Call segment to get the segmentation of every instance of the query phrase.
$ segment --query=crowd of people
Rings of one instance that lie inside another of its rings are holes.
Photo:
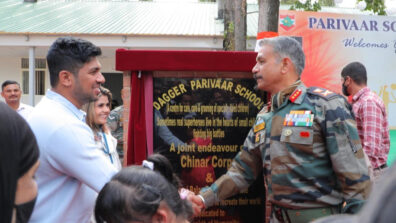
[[[7,81],[2,84],[2,94],[6,103],[0,103],[0,216],[1,222],[50,222],[105,222],[109,223],[130,222],[165,222],[170,223],[189,222],[203,210],[244,190],[255,181],[259,174],[264,174],[267,198],[271,204],[271,222],[304,223],[320,218],[317,222],[371,222],[388,222],[391,212],[390,208],[376,209],[372,206],[383,197],[394,198],[392,191],[395,174],[386,164],[390,143],[387,116],[384,104],[367,86],[367,73],[363,64],[356,62],[346,65],[341,72],[343,94],[352,96],[352,105],[342,96],[320,87],[306,87],[300,78],[305,65],[305,56],[300,43],[291,37],[278,37],[261,40],[255,66],[251,69],[258,88],[271,94],[273,99],[257,114],[256,122],[248,134],[241,151],[234,157],[230,169],[210,186],[203,188],[198,195],[183,188],[168,159],[158,153],[150,156],[141,165],[123,168],[117,151],[117,139],[113,137],[111,132],[120,126],[113,126],[114,117],[110,117],[112,96],[109,90],[101,86],[105,81],[98,58],[101,54],[101,49],[88,41],[71,37],[63,37],[56,40],[49,49],[47,57],[51,88],[34,108],[20,103],[21,92],[20,85],[14,81]],[[365,217],[367,213],[359,211],[366,202],[365,209],[371,209],[371,218]],[[369,194],[374,181],[374,193]],[[379,180],[385,184],[376,185]],[[335,214],[356,214],[349,216]]]

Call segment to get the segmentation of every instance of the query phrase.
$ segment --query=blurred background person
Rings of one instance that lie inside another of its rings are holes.
[[[6,223],[15,222],[20,223],[24,223],[28,221],[33,210],[37,194],[37,185],[34,176],[39,164],[39,152],[37,143],[34,135],[26,121],[4,103],[0,102],[0,190],[0,223]]]
[[[97,223],[142,222],[182,223],[188,222],[188,218],[191,212],[191,207],[189,202],[181,199],[176,188],[172,185],[160,174],[147,168],[139,166],[132,166],[123,169],[113,177],[111,181],[106,184],[100,192],[97,199],[95,209],[95,216]]]
[[[365,66],[359,62],[352,62],[345,66],[341,72],[342,82],[342,91],[345,96],[352,96],[352,104],[359,136],[362,143],[362,146],[370,161],[373,169],[374,182],[377,182],[382,174],[388,169],[387,163],[388,155],[390,148],[390,139],[388,119],[384,103],[367,85],[367,72]]]
[[[124,142],[123,133],[123,113],[124,109],[123,104],[119,106],[115,107],[110,113],[107,119],[107,124],[111,130],[111,134],[116,138],[117,142],[117,147],[116,147],[120,160],[121,163],[123,163],[124,150],[123,149]],[[122,101],[124,101],[126,97],[126,90],[122,89],[121,92]]]
[[[87,124],[92,130],[94,134],[94,138],[97,145],[100,150],[104,153],[111,163],[115,166],[117,170],[120,170],[122,166],[116,149],[117,147],[117,139],[112,136],[110,129],[107,125],[107,119],[110,113],[111,108],[112,94],[107,88],[101,87],[100,89],[101,93],[99,95],[98,99],[85,104],[83,108],[87,112],[86,120]]]
[[[11,80],[6,80],[2,85],[2,90],[1,94],[8,106],[10,107],[17,112],[23,117],[27,119],[30,113],[32,112],[33,108],[32,106],[25,104],[20,102],[22,91],[21,93],[20,85],[18,82]]]

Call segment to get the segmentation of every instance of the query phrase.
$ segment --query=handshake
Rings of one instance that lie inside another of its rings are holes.
[[[199,215],[204,208],[205,210],[205,206],[203,197],[200,195],[195,195],[195,193],[187,189],[183,188],[182,188],[179,190],[180,198],[188,201],[191,203],[193,211],[193,217],[195,217]]]

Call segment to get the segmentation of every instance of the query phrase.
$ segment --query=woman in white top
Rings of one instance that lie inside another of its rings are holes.
[[[121,165],[118,154],[116,150],[117,141],[111,134],[110,130],[106,124],[111,108],[112,94],[108,89],[101,87],[101,92],[99,95],[97,100],[88,103],[84,105],[84,109],[87,113],[86,120],[87,123],[94,132],[95,141],[98,147],[115,167],[119,170],[121,169]]]

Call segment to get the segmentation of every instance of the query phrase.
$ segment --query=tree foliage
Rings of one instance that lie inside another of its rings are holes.
[[[372,11],[374,14],[381,15],[386,15],[385,9],[386,7],[384,1],[385,0],[357,0],[357,2],[360,2],[365,1],[366,3],[366,8],[364,10],[368,11]]]
[[[321,4],[320,6],[319,1],[310,0],[306,0],[306,2],[304,4],[297,0],[293,2],[295,3],[290,7],[290,10],[298,10],[298,9],[306,11],[317,11],[321,10]]]
[[[322,6],[335,6],[335,4],[334,0],[319,0],[318,3]],[[300,0],[281,0],[281,4],[285,4],[292,5],[299,1]]]
[[[321,10],[321,6],[335,6],[335,4],[334,0],[317,0],[319,1],[311,0],[306,0],[305,3],[302,3],[298,0],[281,0],[282,5],[283,4],[291,4],[290,10],[294,10],[315,11],[319,11]],[[366,2],[366,7],[364,10],[373,12],[374,14],[381,15],[386,15],[385,8],[384,0],[356,0],[356,3],[362,2],[362,1]]]

